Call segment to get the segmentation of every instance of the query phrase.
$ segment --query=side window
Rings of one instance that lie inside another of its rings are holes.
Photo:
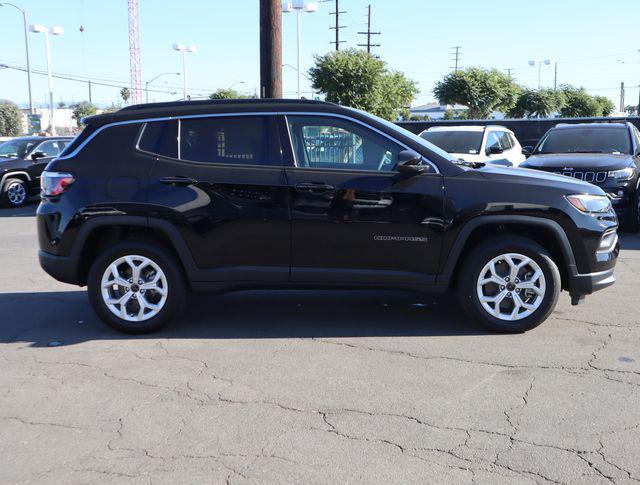
[[[272,132],[271,122],[267,116],[244,116],[228,117],[219,117],[188,119],[182,119],[180,125],[180,159],[190,161],[242,165],[282,165],[279,157],[274,155],[273,150],[277,137],[271,136]]]
[[[148,122],[143,125],[138,144],[138,149],[147,152],[166,157],[174,158],[178,158],[178,149],[177,145],[178,133],[178,121],[164,121]]]
[[[287,116],[297,167],[382,171],[393,171],[397,162],[399,152],[403,150],[401,146],[386,137],[355,123],[336,118],[320,116],[294,116]]]
[[[502,132],[498,132],[498,133],[500,144],[503,149],[504,150],[508,150],[512,148],[512,144],[508,133],[506,132],[500,131]]]
[[[500,140],[497,132],[493,131],[489,131],[487,135],[486,148],[487,149],[494,146],[501,147]]]
[[[47,141],[42,143],[37,147],[35,151],[37,151],[45,153],[46,157],[54,157],[58,155],[62,150],[62,146],[61,142],[50,140],[52,141]]]

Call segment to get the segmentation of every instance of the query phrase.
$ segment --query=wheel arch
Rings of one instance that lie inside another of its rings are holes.
[[[85,286],[91,263],[97,255],[106,248],[111,245],[128,238],[143,238],[163,246],[174,254],[187,276],[197,269],[193,258],[184,240],[176,228],[166,221],[140,216],[102,216],[93,218],[85,222],[78,233],[72,252],[78,259],[77,277],[80,284]]]
[[[441,273],[438,277],[438,285],[449,286],[455,286],[459,269],[466,257],[477,244],[489,238],[507,234],[523,236],[536,242],[549,251],[556,262],[560,271],[563,289],[569,289],[571,275],[576,274],[576,264],[574,254],[567,235],[559,224],[553,220],[527,216],[480,216],[469,221],[460,231],[448,255]]]

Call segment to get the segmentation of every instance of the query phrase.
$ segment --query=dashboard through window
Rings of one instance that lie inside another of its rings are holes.
[[[385,137],[355,123],[336,118],[320,116],[286,116],[295,154],[297,166],[301,167],[354,170],[391,171],[396,167],[399,152],[403,150],[403,147]]]

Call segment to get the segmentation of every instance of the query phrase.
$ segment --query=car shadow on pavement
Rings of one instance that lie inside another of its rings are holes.
[[[464,316],[449,296],[433,296],[399,292],[373,291],[245,291],[219,295],[195,294],[189,295],[183,313],[162,330],[149,335],[133,336],[120,333],[103,324],[95,315],[89,305],[84,290],[67,292],[11,293],[0,294],[0,343],[22,342],[32,347],[54,347],[98,340],[114,340],[150,338],[191,339],[251,339],[364,337],[482,335],[488,332]]]
[[[36,211],[39,203],[39,199],[34,199],[29,201],[26,205],[16,208],[11,208],[0,206],[0,218],[5,217],[32,217],[36,215]]]

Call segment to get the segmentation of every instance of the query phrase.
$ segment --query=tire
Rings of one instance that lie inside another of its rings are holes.
[[[458,297],[467,314],[484,326],[494,331],[505,333],[520,333],[534,328],[546,320],[557,304],[561,287],[560,272],[555,262],[546,250],[532,240],[517,236],[506,236],[499,239],[492,239],[483,243],[468,254],[462,266],[458,281]],[[516,278],[511,277],[511,268],[524,264],[516,273]],[[495,270],[497,278],[493,278],[491,267]],[[516,310],[516,306],[521,303],[527,304]],[[481,292],[484,302],[480,301]],[[497,305],[496,312],[496,300],[501,300]]]
[[[0,198],[3,205],[16,208],[25,205],[29,199],[29,189],[27,185],[23,180],[16,178],[10,178],[5,181]]]
[[[107,324],[122,332],[133,334],[143,334],[158,330],[170,321],[180,310],[184,302],[186,294],[185,277],[176,257],[164,248],[147,240],[132,239],[120,242],[101,253],[90,268],[87,281],[89,301],[97,315]],[[134,266],[140,274],[137,282],[133,281]]]

